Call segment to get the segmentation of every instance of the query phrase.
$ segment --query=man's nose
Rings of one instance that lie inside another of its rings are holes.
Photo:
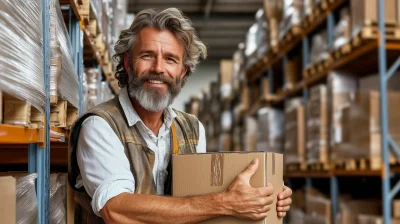
[[[152,69],[153,67],[153,72],[158,74],[162,74],[164,72],[164,68],[163,61],[161,57],[156,57],[156,60],[155,58],[153,66]]]

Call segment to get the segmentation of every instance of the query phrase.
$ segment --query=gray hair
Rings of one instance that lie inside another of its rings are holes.
[[[188,71],[182,81],[182,87],[187,79],[195,70],[201,58],[205,59],[207,55],[207,51],[206,47],[197,36],[195,31],[189,19],[185,17],[181,11],[175,8],[169,8],[157,13],[154,9],[148,9],[140,11],[136,16],[136,17],[129,29],[122,30],[118,40],[116,43],[114,48],[116,53],[113,58],[116,63],[116,73],[115,75],[119,82],[119,87],[125,87],[128,83],[128,73],[125,69],[124,64],[124,55],[129,51],[130,58],[133,51],[132,47],[137,34],[144,28],[149,27],[153,27],[162,30],[167,30],[173,33],[183,45],[184,51],[183,60],[183,64],[188,67]]]

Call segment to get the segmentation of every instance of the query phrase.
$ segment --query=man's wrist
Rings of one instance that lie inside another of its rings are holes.
[[[223,216],[227,216],[232,215],[232,212],[228,205],[226,198],[227,197],[227,193],[225,192],[221,192],[223,193],[219,193],[211,195],[215,210],[218,213],[215,215]]]

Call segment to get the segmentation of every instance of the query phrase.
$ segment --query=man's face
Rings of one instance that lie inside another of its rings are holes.
[[[133,55],[132,59],[125,55],[125,67],[128,68],[129,76],[128,91],[130,96],[135,98],[145,109],[152,111],[162,111],[171,104],[173,100],[180,91],[182,82],[187,70],[183,63],[183,57],[184,51],[183,47],[175,36],[169,30],[161,31],[151,27],[148,27],[141,30],[138,34],[134,46]]]

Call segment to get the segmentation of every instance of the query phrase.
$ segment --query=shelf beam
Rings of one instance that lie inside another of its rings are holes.
[[[21,126],[11,125],[1,124],[0,127],[0,144],[22,144],[39,143],[43,143],[44,141],[44,129],[28,128]]]

